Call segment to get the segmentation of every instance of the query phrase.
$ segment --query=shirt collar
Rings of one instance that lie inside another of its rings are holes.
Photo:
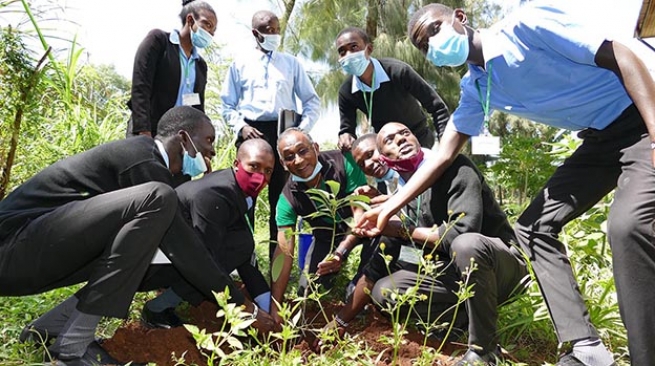
[[[170,169],[169,162],[169,158],[167,153],[163,144],[160,140],[156,139],[155,140],[155,144],[156,144],[163,159],[165,163],[166,167]]]
[[[365,84],[357,77],[353,75],[352,80],[351,92],[355,93],[358,91],[367,91],[376,90],[380,87],[381,83],[391,81],[388,75],[383,68],[380,62],[371,56],[370,60],[374,67],[373,89]]]
[[[419,164],[417,170],[429,159],[435,154],[432,150],[425,148],[421,148],[424,154],[422,161]],[[398,185],[401,189],[406,183],[406,181],[401,177],[403,176],[398,175]]]
[[[171,31],[169,36],[169,40],[172,44],[179,45],[180,45],[180,41],[179,32],[178,30],[175,30]],[[192,45],[191,58],[192,59],[198,59],[199,55],[196,47]],[[181,48],[180,47],[180,52],[182,52]]]

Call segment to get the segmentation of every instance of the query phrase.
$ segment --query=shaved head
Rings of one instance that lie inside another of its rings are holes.
[[[279,21],[277,15],[270,11],[266,10],[262,10],[255,13],[252,18],[252,24],[251,24],[253,29],[259,29],[260,27],[268,25],[272,20]]]
[[[274,159],[274,154],[273,150],[271,146],[268,142],[263,139],[258,138],[256,139],[249,139],[244,141],[240,146],[237,152],[237,159],[241,160],[246,158],[246,156],[253,155],[260,152],[271,156],[272,159]]]

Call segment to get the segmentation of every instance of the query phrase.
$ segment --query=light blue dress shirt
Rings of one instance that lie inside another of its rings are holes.
[[[353,75],[352,80],[352,84],[351,91],[354,95],[357,91],[367,92],[374,91],[378,89],[382,83],[390,81],[390,79],[388,75],[380,63],[377,59],[371,57],[370,60],[373,64],[374,68],[374,72],[373,83],[372,87],[368,86],[359,79],[359,77]]]
[[[183,106],[183,94],[190,94],[194,93],[195,82],[196,76],[195,63],[199,56],[196,47],[192,47],[192,51],[190,57],[187,58],[181,46],[179,47],[180,71],[180,84],[175,106]],[[175,30],[170,32],[169,39],[171,43],[180,45],[179,32]]]
[[[486,70],[491,70],[490,108],[563,129],[576,130],[588,128],[603,129],[616,119],[632,102],[617,76],[611,71],[596,66],[594,61],[596,52],[604,41],[609,38],[601,28],[585,22],[589,16],[581,16],[561,2],[537,0],[529,3],[490,29],[481,31],[485,69],[469,64],[469,71],[461,81],[461,93],[459,106],[453,113],[449,127],[468,135],[477,135],[482,131],[484,116],[482,104],[486,97],[488,75]],[[479,93],[476,83],[481,87]]]
[[[236,134],[246,125],[245,119],[256,121],[277,121],[280,109],[293,110],[298,113],[302,112],[302,119],[299,127],[307,131],[311,130],[319,117],[320,101],[310,80],[300,63],[294,56],[276,51],[267,53],[254,49],[251,53],[242,57],[231,64],[224,79],[221,94],[223,106],[222,114],[224,119],[232,128]],[[302,110],[297,107],[296,98],[300,99]]]

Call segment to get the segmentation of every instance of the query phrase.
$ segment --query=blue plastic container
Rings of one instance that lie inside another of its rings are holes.
[[[314,238],[312,234],[300,233],[298,236],[298,260],[299,268],[304,272],[305,264],[305,260],[310,247],[311,247]]]

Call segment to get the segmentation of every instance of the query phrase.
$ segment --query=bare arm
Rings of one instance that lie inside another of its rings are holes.
[[[621,80],[629,96],[630,96],[645,122],[651,141],[655,142],[655,103],[655,83],[648,70],[639,57],[626,46],[616,41],[605,41],[598,50],[595,56],[595,61],[598,66],[609,70],[615,73]],[[655,149],[653,152],[652,162],[655,167]]]
[[[282,303],[284,300],[284,294],[288,284],[293,263],[293,256],[295,245],[295,239],[293,235],[290,236],[288,241],[285,232],[291,227],[280,227],[277,236],[278,244],[275,250],[271,267],[271,274],[272,278],[271,285],[271,293],[273,300],[271,304],[271,314],[278,324],[281,320],[278,314],[278,308],[275,302]],[[283,263],[279,274],[273,273],[276,264],[280,256],[283,256]]]
[[[439,179],[444,172],[452,163],[461,149],[468,140],[469,136],[448,128],[445,132],[442,140],[439,145],[439,149],[435,158],[429,160],[419,168],[406,185],[379,207],[368,211],[363,215],[357,223],[355,232],[360,235],[369,236],[374,236],[379,235],[381,231],[387,224],[392,215],[394,214],[416,196],[430,187],[433,183]]]

